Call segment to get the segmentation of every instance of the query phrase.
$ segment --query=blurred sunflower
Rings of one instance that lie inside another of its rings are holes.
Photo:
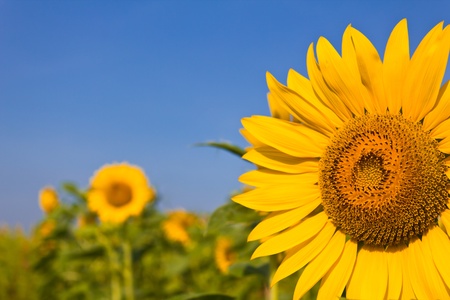
[[[448,299],[450,295],[450,272],[448,256],[450,252],[450,212],[448,208],[450,176],[450,89],[447,83],[441,86],[448,58],[450,42],[450,27],[439,23],[423,39],[410,58],[407,20],[402,20],[394,28],[387,43],[383,61],[370,41],[360,32],[348,25],[343,35],[341,56],[323,36],[317,42],[315,58],[313,44],[309,47],[307,55],[308,79],[290,69],[286,87],[267,73],[269,92],[268,98],[272,116],[255,116],[243,119],[243,134],[253,146],[244,157],[259,168],[242,175],[240,179],[243,183],[255,186],[255,190],[233,197],[234,201],[252,209],[271,212],[249,235],[249,241],[270,237],[255,250],[253,258],[285,252],[285,257],[272,278],[272,285],[304,267],[294,292],[294,299],[299,299],[321,279],[318,299],[334,299],[344,294],[349,299]]]
[[[38,254],[43,256],[47,255],[51,252],[55,251],[58,246],[58,239],[55,235],[55,231],[57,230],[57,220],[50,218],[46,218],[35,227],[33,233],[32,237],[33,243],[37,246],[36,250]]]
[[[89,209],[97,213],[102,222],[121,223],[131,216],[136,216],[140,214],[148,202],[154,199],[156,193],[149,184],[148,180],[143,170],[136,166],[130,165],[126,163],[105,165],[97,171],[91,179],[90,187],[87,198]]]
[[[77,226],[78,228],[82,228],[88,226],[97,224],[96,223],[96,214],[95,214],[91,212],[87,212],[89,213],[84,213],[77,217]]]
[[[162,223],[164,233],[169,240],[182,243],[186,246],[191,243],[191,239],[187,230],[190,227],[194,225],[197,221],[196,216],[183,210],[175,210],[168,213],[168,218]]]
[[[39,193],[39,204],[41,208],[45,213],[49,213],[53,211],[59,204],[58,196],[56,191],[53,187],[47,186],[43,188],[42,188]]]
[[[236,260],[236,254],[233,250],[231,241],[229,238],[221,236],[217,240],[215,250],[215,261],[218,268],[221,272],[221,273],[226,274],[229,272],[229,268]]]
[[[41,238],[45,238],[49,236],[56,229],[57,225],[55,220],[53,219],[47,219],[43,221],[38,225],[36,232],[37,237]]]

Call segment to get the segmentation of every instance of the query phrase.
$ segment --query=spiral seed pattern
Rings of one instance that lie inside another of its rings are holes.
[[[338,228],[355,239],[370,245],[385,246],[406,243],[413,237],[423,235],[446,207],[449,197],[448,190],[449,180],[445,173],[447,168],[442,162],[445,157],[437,148],[437,141],[431,138],[429,134],[423,131],[421,124],[408,121],[400,115],[367,115],[355,118],[338,130],[320,161],[319,168],[319,183],[322,195],[324,210]]]

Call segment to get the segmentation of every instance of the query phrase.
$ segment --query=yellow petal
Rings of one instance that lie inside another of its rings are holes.
[[[450,296],[440,274],[439,273],[434,261],[432,250],[430,246],[433,246],[428,239],[425,244],[424,239],[430,232],[436,233],[435,231],[443,232],[438,226],[435,226],[429,230],[429,232],[422,236],[422,240],[418,245],[417,250],[422,250],[422,253],[417,253],[422,255],[422,260],[416,260],[417,262],[419,261],[423,262],[421,266],[423,277],[425,277],[431,290],[432,298],[437,299],[449,299]],[[431,242],[433,242],[433,238],[431,238]]]
[[[423,277],[426,275],[420,273],[421,271],[418,266],[420,264],[417,260],[422,258],[416,253],[414,245],[418,244],[419,238],[414,241],[409,243],[407,260],[408,262],[408,271],[412,288],[416,297],[419,299],[431,299],[431,292]]]
[[[440,22],[431,30],[427,33],[420,43],[413,55],[411,59],[409,67],[408,72],[405,77],[405,85],[403,88],[402,98],[403,114],[406,117],[411,117],[414,121],[413,113],[416,109],[419,104],[417,102],[423,99],[413,99],[416,101],[410,101],[409,94],[412,92],[408,90],[411,86],[411,83],[413,75],[419,76],[423,77],[423,74],[416,73],[411,75],[413,60],[414,57],[415,64],[417,69],[418,65],[421,61],[420,59],[421,57],[423,62],[423,59],[430,50],[434,51],[437,49],[436,45],[436,40],[438,36],[442,33],[443,22]],[[409,77],[409,82],[406,81]],[[417,94],[412,96],[417,97]],[[419,84],[416,82],[417,86]]]
[[[271,147],[259,147],[254,149],[250,149],[242,158],[245,159],[259,166],[270,169],[282,172],[294,174],[309,173],[318,173],[318,160],[309,158],[300,158],[291,156],[283,153]]]
[[[315,107],[318,111],[322,112],[331,123],[333,128],[337,128],[341,127],[343,123],[341,119],[337,116],[335,112],[321,102],[317,96],[309,80],[294,70],[290,69],[288,74],[288,78],[287,83],[289,88],[290,88],[305,99]]]
[[[442,140],[438,143],[438,150],[439,150],[444,153],[449,154],[450,154],[450,137],[448,137]]]
[[[356,78],[364,84],[362,80],[362,74],[360,71],[358,64],[358,57],[361,53],[357,53],[357,49],[355,49],[355,42],[352,35],[353,29],[351,25],[348,25],[343,34],[342,39],[342,59],[344,63],[348,68],[352,74],[353,77]],[[378,101],[374,101],[373,95],[369,95],[369,91],[363,86],[360,86],[360,90],[362,94],[359,100],[363,103],[365,108],[368,112],[373,113],[381,112],[382,110],[379,105]]]
[[[306,99],[287,87],[278,82],[270,73],[267,73],[267,83],[271,93],[278,98],[280,102],[282,102],[290,113],[305,124],[327,136],[332,136],[335,130],[336,129],[324,113],[320,111]]]
[[[328,138],[320,133],[305,126],[266,116],[254,116],[250,118],[243,118],[242,121],[243,126],[254,136],[263,142],[267,145],[277,149],[287,154],[297,157],[320,157],[324,151],[329,142]]]
[[[449,81],[447,81],[440,89],[437,101],[437,105],[425,116],[423,123],[423,130],[428,131],[432,129],[438,125],[442,122],[450,117],[450,94]]]
[[[447,166],[447,171],[446,169],[445,173],[450,180],[450,157],[446,157],[448,158],[444,159],[443,163]],[[450,203],[447,203],[447,207],[450,204]],[[447,189],[448,191],[450,190],[448,189]],[[450,234],[450,231],[449,232]]]
[[[346,296],[350,299],[384,299],[386,295],[388,280],[387,257],[383,248],[379,248],[368,246],[363,246],[359,252],[356,259],[355,268],[348,283]]]
[[[448,236],[440,229],[436,227],[435,229],[429,230],[427,234],[424,235],[422,239],[424,246],[426,246],[431,253],[434,262],[437,269],[445,283],[448,289],[450,286],[450,263],[449,259],[450,247],[450,242]]]
[[[368,108],[369,112],[384,114],[386,113],[387,105],[385,98],[382,73],[382,62],[376,49],[369,40],[359,31],[349,26],[349,30],[351,34],[351,39],[353,43],[357,57],[357,62],[362,83],[367,89],[371,97],[367,97],[363,88],[360,88],[363,97],[366,97],[365,107]]]
[[[398,246],[394,247],[389,247],[385,253],[387,257],[388,267],[388,282],[387,299],[399,299],[402,290],[403,280],[403,275],[401,255],[405,248],[404,246]]]
[[[252,255],[252,259],[258,257],[270,255],[284,251],[293,247],[301,243],[315,235],[324,227],[326,222],[328,218],[324,212],[323,212],[304,220],[299,224],[269,239],[259,246]]]
[[[279,232],[299,222],[309,214],[316,208],[321,204],[321,199],[318,198],[300,207],[288,211],[276,212],[271,213],[268,217],[259,223],[250,233],[248,237],[248,241],[258,240],[271,235]]]
[[[450,136],[450,119],[447,119],[439,124],[430,132],[430,136],[435,139],[441,139],[446,138]]]
[[[254,147],[265,146],[264,143],[263,143],[257,139],[246,130],[247,129],[241,128],[240,131],[241,134],[246,140],[248,142]]]
[[[313,45],[312,43],[308,49],[307,56],[307,69],[311,84],[315,92],[323,103],[333,111],[334,111],[339,118],[344,121],[351,119],[352,115],[350,111],[341,100],[335,93],[331,91],[325,82],[321,72],[321,70],[314,56]]]
[[[357,55],[351,33],[352,26],[348,25],[344,32],[342,39],[342,59],[345,64],[356,79],[361,77],[358,66]]]
[[[404,116],[416,122],[422,120],[425,115],[429,113],[436,103],[442,81],[446,68],[448,56],[450,39],[450,26],[442,32],[442,23],[440,23],[428,33],[419,45],[412,58],[405,80],[405,84],[403,92],[404,97],[402,103]]]
[[[443,212],[442,212],[440,217],[441,221],[443,224],[447,232],[447,234],[450,234],[450,210],[447,209]]]
[[[340,257],[339,258],[322,279],[320,288],[318,294],[317,299],[321,300],[325,300],[334,299],[340,298],[347,283],[353,270],[355,264],[357,252],[357,243],[352,240],[348,240]]]
[[[385,50],[383,64],[383,77],[386,94],[386,101],[390,112],[396,114],[399,112],[402,104],[402,91],[404,82],[408,69],[410,59],[409,48],[409,39],[406,19],[402,19],[394,28],[388,40]]]
[[[409,300],[413,299],[417,299],[412,286],[412,282],[410,276],[410,265],[409,256],[408,252],[410,251],[409,247],[405,246],[403,250],[399,252],[399,255],[401,259],[403,284],[402,285],[402,289],[400,297],[400,299]]]
[[[409,243],[408,262],[409,260],[409,270],[412,287],[417,298],[422,299],[449,299],[445,287],[436,269],[431,256],[431,251],[428,247],[428,244],[425,248],[420,239],[417,239]],[[435,229],[440,230],[439,228],[435,227]]]
[[[332,92],[336,94],[339,98],[353,114],[359,116],[364,114],[364,101],[368,95],[362,93],[360,78],[355,77],[344,63],[342,59],[329,41],[322,37],[318,39],[317,48],[317,55],[320,69],[323,77],[327,85]]]
[[[333,265],[337,261],[343,250],[345,243],[346,235],[337,230],[333,237],[323,250],[308,264],[302,273],[299,279],[295,288],[294,295],[294,299],[299,299],[318,282]]]
[[[289,121],[290,119],[290,113],[285,109],[283,104],[279,98],[277,97],[272,93],[268,93],[267,98],[268,98],[268,102],[272,117],[281,119]]]
[[[325,225],[323,229],[315,236],[303,242],[297,246],[287,251],[286,257],[283,260],[283,261],[278,268],[272,279],[271,284],[272,285],[283,279],[304,267],[308,263],[322,251],[329,242],[336,230],[336,227],[329,220]]]
[[[252,186],[258,187],[262,187],[270,185],[285,184],[296,184],[300,182],[306,182],[314,184],[318,182],[318,173],[289,174],[283,173],[265,169],[259,169],[257,170],[253,170],[243,174],[239,177],[239,181],[245,184]]]
[[[277,211],[295,208],[306,204],[318,198],[320,194],[319,187],[313,184],[305,182],[301,182],[296,185],[284,185],[268,186],[256,189],[234,196],[232,200],[242,205],[255,210],[266,211]]]

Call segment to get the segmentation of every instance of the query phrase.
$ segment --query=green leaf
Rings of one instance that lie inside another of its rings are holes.
[[[62,184],[62,189],[67,192],[67,193],[76,197],[80,199],[81,200],[85,200],[85,196],[84,192],[79,189],[74,183],[68,182],[66,182]]]
[[[205,146],[218,148],[229,152],[240,157],[242,157],[246,152],[246,151],[238,146],[225,142],[206,142],[204,143],[199,143],[195,145],[198,146]]]
[[[71,238],[72,236],[70,229],[63,225],[61,226],[56,228],[51,232],[49,236],[44,239],[46,240],[66,240]]]
[[[170,263],[167,264],[164,271],[167,276],[171,277],[175,276],[179,276],[189,268],[189,257],[185,255],[177,255],[175,254],[170,256]]]
[[[217,231],[229,226],[235,225],[240,223],[251,224],[261,221],[261,216],[256,212],[241,205],[237,204],[233,202],[231,202],[220,207],[213,212],[209,220],[207,229],[207,233]]]
[[[39,271],[43,269],[48,268],[53,261],[57,258],[57,254],[56,251],[52,251],[47,254],[42,256],[40,256],[38,260],[32,264],[32,269],[35,271]]]
[[[65,253],[66,257],[70,259],[87,259],[101,257],[104,253],[104,249],[102,246],[96,245],[88,248],[74,250]]]
[[[206,293],[204,294],[189,294],[179,295],[168,299],[171,300],[233,300],[236,298],[225,294],[215,293]]]
[[[269,263],[264,263],[259,265],[255,265],[250,262],[243,262],[241,263],[236,263],[230,266],[229,269],[229,273],[234,276],[240,278],[245,276],[254,275],[259,275],[263,277],[264,278],[268,278],[270,272]]]

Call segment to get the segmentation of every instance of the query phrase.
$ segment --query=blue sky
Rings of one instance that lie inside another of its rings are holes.
[[[265,72],[269,71],[284,83],[290,67],[306,75],[305,58],[308,45],[324,35],[339,50],[342,32],[350,23],[371,39],[381,54],[390,32],[398,21],[406,17],[409,25],[411,46],[413,50],[424,34],[440,21],[450,21],[450,2],[446,1],[291,1],[0,1],[0,208],[0,224],[31,226],[43,216],[37,203],[39,189],[46,185],[59,186],[62,182],[71,181],[85,189],[94,170],[107,163],[126,161],[143,167],[161,197],[160,208],[165,210],[183,207],[190,210],[211,211],[225,202],[231,192],[240,187],[237,177],[253,166],[218,149],[193,147],[195,143],[207,141],[228,141],[242,146],[246,145],[239,133],[241,117],[260,114],[267,115]]]

